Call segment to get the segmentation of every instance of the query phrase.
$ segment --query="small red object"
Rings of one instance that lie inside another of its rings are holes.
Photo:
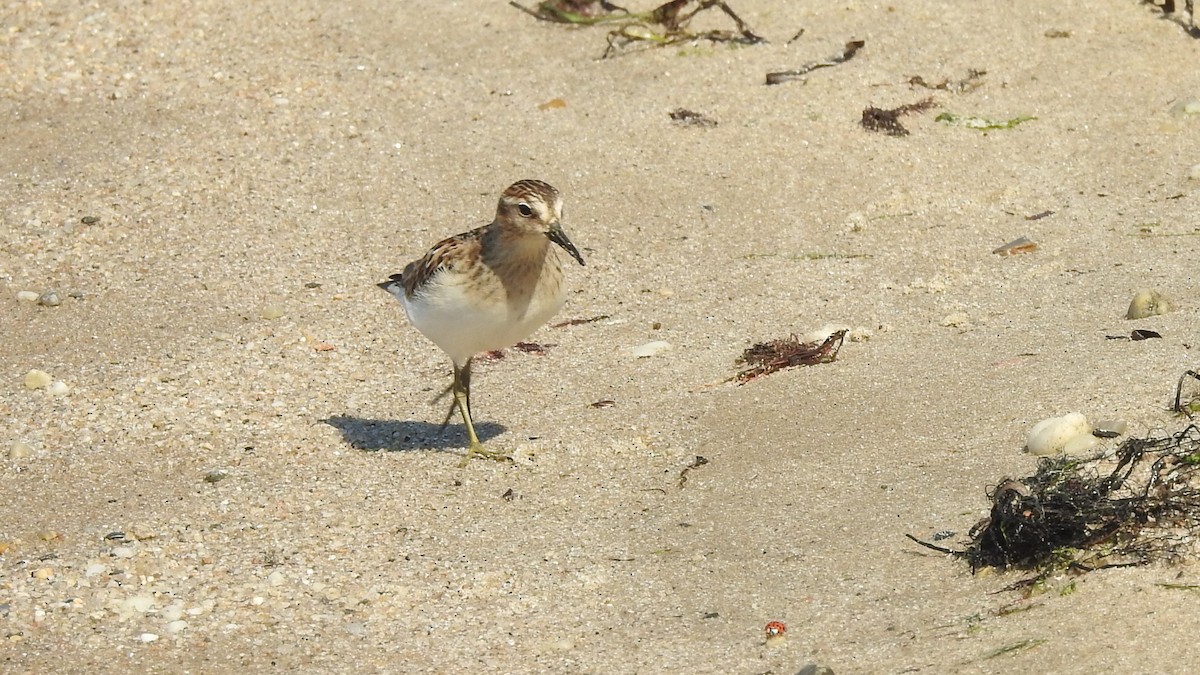
[[[765,625],[765,633],[768,638],[780,636],[784,635],[786,632],[786,626],[783,622],[777,621],[771,621]]]

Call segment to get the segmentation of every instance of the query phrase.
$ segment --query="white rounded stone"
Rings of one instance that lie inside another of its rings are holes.
[[[32,369],[25,374],[24,381],[24,385],[27,389],[32,390],[44,388],[50,385],[53,380],[50,374],[44,371],[36,369]]]
[[[1040,422],[1033,427],[1027,437],[1026,450],[1032,454],[1039,456],[1045,456],[1060,453],[1074,439],[1082,435],[1086,435],[1090,438],[1091,428],[1084,415],[1080,413],[1070,413],[1059,417],[1050,418]]]
[[[1128,319],[1139,319],[1168,313],[1174,310],[1174,302],[1168,297],[1156,289],[1144,288],[1136,292],[1128,307],[1126,317]]]

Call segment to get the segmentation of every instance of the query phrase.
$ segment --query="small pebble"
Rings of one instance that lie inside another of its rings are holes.
[[[269,320],[274,320],[283,317],[285,313],[283,307],[277,304],[269,304],[262,307],[260,311],[262,318]]]
[[[155,633],[140,633],[139,640],[144,643],[150,643],[155,641],[159,639],[159,636]]]
[[[38,304],[45,306],[57,306],[61,305],[61,298],[56,290],[45,290],[38,298]]]
[[[1171,299],[1156,289],[1145,288],[1137,291],[1130,303],[1126,315],[1126,319],[1140,319],[1169,313],[1175,309],[1174,304]]]
[[[1200,115],[1200,99],[1183,99],[1172,106],[1171,113],[1177,115]]]
[[[70,391],[70,387],[61,380],[53,382],[49,387],[48,390],[51,395],[58,396],[62,396],[68,394]]]
[[[1124,420],[1107,420],[1096,421],[1092,431],[1093,435],[1103,438],[1114,438],[1125,434],[1128,428],[1128,422]]]
[[[125,559],[133,557],[136,552],[134,548],[129,546],[117,546],[112,549],[111,552],[114,557]]]
[[[18,441],[9,446],[8,457],[11,459],[20,459],[32,456],[33,452],[33,447],[27,443]]]
[[[1200,164],[1195,164],[1189,168],[1188,175],[1188,179],[1193,180],[1200,181]]]
[[[267,577],[268,584],[271,586],[276,587],[283,585],[286,580],[282,572],[276,570]]]
[[[20,291],[16,293],[16,298],[19,303],[36,304],[40,297],[38,293],[31,291]]]
[[[107,567],[100,563],[92,563],[86,568],[84,573],[85,577],[93,577],[98,576],[107,572]]]
[[[632,353],[635,358],[649,358],[663,353],[671,349],[672,345],[668,342],[659,340],[660,341],[651,341],[633,349]]]
[[[52,383],[53,379],[50,374],[40,370],[34,369],[27,372],[24,378],[24,386],[30,390],[34,390],[44,388],[48,386]]]
[[[228,476],[228,471],[221,469],[217,469],[208,471],[203,478],[204,482],[211,483],[216,483],[224,479]]]
[[[54,572],[53,568],[47,567],[43,567],[34,570],[31,574],[33,578],[41,580],[48,580],[54,577]]]
[[[188,622],[184,620],[181,619],[168,622],[165,627],[166,632],[173,635],[181,632],[188,627]]]

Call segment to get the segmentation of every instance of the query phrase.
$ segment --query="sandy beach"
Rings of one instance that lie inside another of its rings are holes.
[[[604,59],[609,28],[544,23],[502,2],[46,2],[0,5],[0,559],[0,671],[15,673],[433,672],[438,673],[844,673],[1191,672],[1200,661],[1197,564],[1157,564],[1051,578],[1038,594],[1004,590],[1027,573],[984,571],[910,542],[906,533],[958,549],[989,508],[988,489],[1037,469],[1023,445],[1035,422],[1071,412],[1129,422],[1128,436],[1171,433],[1186,423],[1168,409],[1180,374],[1199,365],[1200,40],[1189,36],[1186,17],[1136,2],[729,2],[765,44],[630,45]],[[566,229],[588,263],[569,266],[566,308],[530,338],[543,353],[511,350],[476,367],[471,408],[482,439],[515,459],[458,466],[467,440],[457,418],[439,435],[451,363],[376,285],[442,238],[489,222],[504,187],[525,177],[547,181],[563,193]],[[735,359],[750,345],[831,325],[852,329],[835,362],[786,370],[737,385]],[[903,115],[904,137],[863,129],[862,112],[926,102],[930,109]],[[1141,287],[1169,294],[1176,310],[1134,322],[1123,317]],[[865,43],[852,58],[772,87],[764,76],[839,56],[852,39]],[[1006,257],[991,251],[1024,235],[1037,249]],[[705,11],[694,29],[732,29],[726,17]],[[1160,332],[1161,340],[1108,340],[1137,328]],[[706,126],[671,119],[679,108],[716,122]],[[645,359],[633,350],[656,340],[670,347]],[[787,624],[783,638],[764,639],[769,621]],[[951,122],[973,118],[1009,128],[980,129]]]

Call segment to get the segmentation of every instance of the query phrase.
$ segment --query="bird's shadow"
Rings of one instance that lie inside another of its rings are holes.
[[[467,447],[468,443],[464,425],[449,425],[443,429],[441,425],[426,422],[385,419],[368,419],[343,415],[335,415],[321,421],[337,429],[348,444],[355,449],[372,452],[377,451],[397,452],[423,450],[459,451]],[[505,432],[505,427],[496,423],[484,422],[475,424],[475,430],[481,441],[486,441]]]

